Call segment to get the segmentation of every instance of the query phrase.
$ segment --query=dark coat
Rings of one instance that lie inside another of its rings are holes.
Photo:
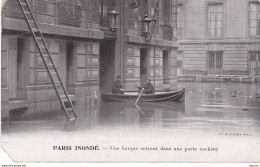
[[[142,88],[144,88],[143,93],[148,94],[153,94],[154,93],[154,89],[153,85],[149,82],[150,83],[146,83],[148,84],[144,87]],[[138,86],[139,90],[143,89],[140,87],[139,87]]]
[[[144,87],[144,91],[143,92],[147,94],[153,94],[154,92],[154,88],[152,84],[150,83],[149,83]]]
[[[113,82],[112,90],[112,94],[123,94],[123,91],[119,90],[122,89],[121,81],[119,80],[117,80]]]

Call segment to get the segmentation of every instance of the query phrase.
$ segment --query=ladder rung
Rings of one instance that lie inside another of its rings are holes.
[[[66,95],[61,95],[60,97],[63,99],[67,99]]]
[[[46,49],[46,47],[44,46],[38,46],[42,49]]]
[[[51,75],[57,75],[57,73],[55,72],[51,72]]]
[[[32,23],[36,24],[36,22],[34,20],[30,19],[28,19],[29,24],[30,23]]]
[[[38,29],[32,28],[32,31],[37,32],[38,32]]]
[[[69,101],[65,94],[60,96],[63,102],[69,102]]]
[[[51,76],[49,76],[51,80],[56,93],[61,103],[63,109],[68,120],[75,120],[77,119],[77,115],[74,108],[71,100],[70,95],[68,95],[60,77],[47,46],[44,39],[43,35],[41,34],[41,30],[38,25],[38,23],[40,23],[35,20],[34,14],[31,10],[30,6],[27,0],[18,0],[19,5],[22,11],[24,16],[25,16],[26,22],[33,36],[38,49],[38,55],[40,52],[40,55],[43,60],[46,69],[50,75]]]
[[[71,108],[66,108],[67,111],[73,111],[73,109]]]
[[[46,64],[49,66],[54,67],[54,65],[52,64]]]
[[[74,121],[78,118],[73,117],[75,118],[70,118],[69,121]]]

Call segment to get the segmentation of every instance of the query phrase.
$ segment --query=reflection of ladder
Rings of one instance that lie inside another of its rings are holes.
[[[27,0],[17,0],[19,5],[21,8],[26,21],[35,41],[37,47],[40,53],[40,55],[48,73],[50,77],[51,81],[53,85],[62,107],[68,120],[73,120],[77,119],[77,116],[74,107],[70,98],[62,82],[60,75],[59,75],[56,67],[48,49],[45,41],[33,14],[31,10],[30,6]]]

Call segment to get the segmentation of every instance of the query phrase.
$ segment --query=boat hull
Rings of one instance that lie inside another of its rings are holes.
[[[174,91],[164,92],[153,94],[142,94],[139,100],[139,102],[169,102],[171,101],[176,102],[180,102],[184,101],[185,97],[185,89],[183,89],[179,91]],[[101,97],[103,101],[112,102],[123,102],[136,101],[138,97],[138,93],[134,94],[127,94],[127,92],[124,94],[117,94],[105,93],[101,93]]]

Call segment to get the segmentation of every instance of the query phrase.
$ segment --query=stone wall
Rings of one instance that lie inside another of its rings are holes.
[[[177,87],[176,66],[177,54],[176,25],[176,0],[150,0],[148,6],[147,10],[149,17],[154,16],[157,20],[154,32],[149,42],[144,38],[142,30],[142,19],[144,15],[144,4],[137,9],[129,8],[130,0],[108,0],[87,0],[83,1],[75,0],[71,1],[65,0],[29,0],[33,12],[46,41],[52,57],[66,87],[74,102],[86,100],[86,108],[91,107],[98,97],[100,86],[99,74],[100,66],[99,68],[100,59],[106,55],[100,55],[100,48],[101,44],[112,40],[115,45],[111,45],[111,58],[114,58],[113,66],[114,76],[118,75],[122,75],[122,81],[126,89],[133,89],[134,84],[140,84],[140,50],[146,47],[148,56],[147,60],[148,74],[157,89],[174,89]],[[7,117],[10,110],[20,109],[29,111],[25,113],[34,113],[53,110],[60,110],[60,105],[47,73],[26,23],[18,6],[16,0],[8,0],[2,11],[2,25],[3,29],[2,48],[2,80],[2,113],[3,117]],[[107,13],[113,5],[120,12],[118,30],[116,33],[108,32],[107,24],[101,21],[107,21]],[[164,61],[163,56],[166,52],[168,56],[167,61]],[[166,77],[164,77],[163,70],[167,66]],[[67,49],[72,47],[69,54]],[[142,3],[147,1],[140,0]]]
[[[144,3],[141,7],[131,8],[131,0],[126,0],[128,1],[123,1],[124,3],[125,14],[123,15],[125,22],[125,36],[123,43],[125,49],[124,49],[122,54],[123,56],[122,62],[123,66],[123,75],[125,79],[125,87],[128,89],[136,89],[134,85],[139,85],[143,83],[144,77],[140,76],[141,66],[141,61],[142,57],[141,50],[146,50],[147,54],[146,67],[147,65],[147,76],[151,79],[153,84],[155,85],[155,89],[161,90],[164,89],[175,89],[177,86],[176,67],[177,53],[176,28],[176,6],[177,4],[175,0],[160,1],[156,0],[147,1],[140,1]],[[156,19],[156,22],[152,21],[151,24],[150,34],[146,39],[143,35],[142,24],[142,20],[144,15],[147,15],[151,18]],[[163,55],[164,52],[168,54],[168,62],[164,64]],[[163,73],[163,69],[167,67],[165,75],[165,77]],[[150,38],[152,40],[146,40]]]
[[[93,29],[97,30],[100,29],[100,24],[99,26],[101,15],[100,4],[99,0],[90,0],[80,1],[76,0],[70,1],[60,0],[30,0],[29,3],[37,21],[43,23],[68,26],[77,27],[87,29]],[[21,10],[16,0],[7,0],[2,11],[2,16],[7,18],[11,18],[20,19],[24,20]]]
[[[248,63],[251,52],[260,52],[259,36],[250,36],[249,31],[249,2],[258,2],[255,0],[246,1],[242,0],[229,0],[213,1],[200,0],[196,1],[188,0],[178,0],[177,4],[183,4],[184,14],[184,35],[178,38],[179,43],[178,56],[179,67],[178,68],[178,75],[209,75],[209,52],[222,52],[223,56],[223,72],[218,75],[249,75],[249,67]],[[222,36],[216,37],[210,37],[207,28],[208,24],[207,7],[211,3],[223,3],[223,32]]]
[[[29,113],[60,110],[60,103],[51,83],[50,79],[41,59],[40,55],[33,39],[30,37],[23,38],[25,45],[24,49],[25,54],[18,54],[21,52],[17,48],[17,38],[11,38],[11,36],[3,36],[2,45],[2,106],[3,112],[6,112],[11,109],[15,109],[11,102],[19,100],[24,102]],[[99,43],[91,41],[87,41],[67,40],[55,38],[45,38],[51,55],[67,90],[70,95],[76,95],[72,98],[74,102],[82,97],[92,99],[99,94]],[[66,52],[66,44],[73,44],[73,49],[69,59]],[[23,70],[25,73],[20,74],[18,70]],[[19,64],[23,64],[24,68],[19,67]],[[20,63],[24,59],[26,63]],[[19,88],[19,86],[23,85],[23,89]],[[2,115],[8,115],[7,112]],[[23,77],[24,80],[19,79]],[[13,78],[19,78],[16,80]],[[24,83],[19,82],[20,80]]]
[[[179,55],[182,55],[182,57],[178,59],[181,60],[182,66],[182,74],[179,75],[207,75],[209,66],[207,56],[208,58],[208,52],[213,51],[217,51],[219,50],[223,52],[223,75],[248,75],[248,65],[249,53],[252,52],[258,51],[260,49],[260,45],[257,46],[256,44],[249,44],[251,43],[243,44],[239,44],[235,42],[234,43],[226,44],[188,44],[182,45],[182,46],[179,51]]]

